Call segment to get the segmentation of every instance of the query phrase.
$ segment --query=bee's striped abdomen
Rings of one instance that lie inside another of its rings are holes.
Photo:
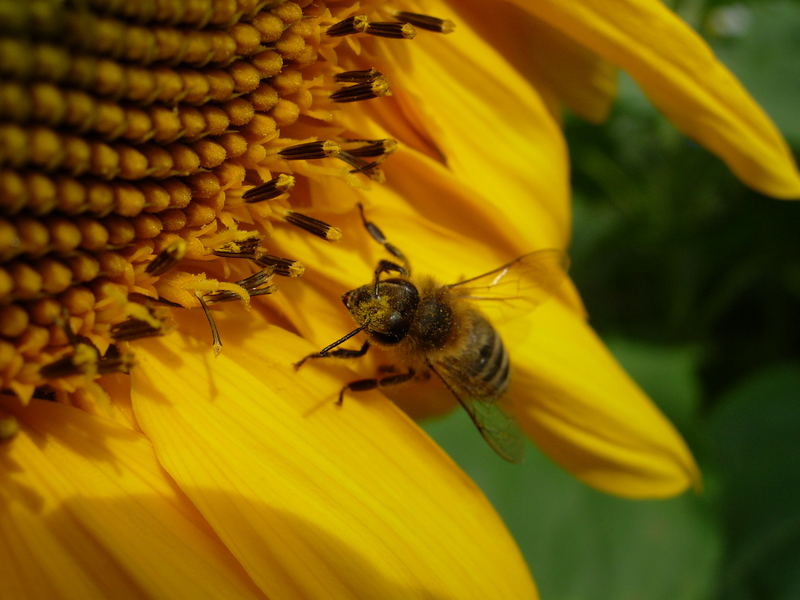
[[[508,354],[500,336],[492,325],[482,316],[482,315],[477,314],[475,319],[473,332],[474,336],[482,341],[479,345],[477,357],[473,366],[475,370],[475,377],[486,383],[494,391],[493,395],[500,395],[506,388],[508,384],[509,366]]]
[[[473,396],[493,400],[503,394],[508,386],[509,378],[509,360],[508,353],[500,336],[491,324],[479,313],[475,310],[462,325],[462,342],[455,352],[436,361],[452,386],[468,392]]]

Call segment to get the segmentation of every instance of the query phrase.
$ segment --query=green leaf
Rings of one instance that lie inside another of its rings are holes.
[[[646,598],[650,600],[701,600],[710,596],[720,552],[720,542],[715,523],[701,498],[691,495],[663,501],[632,501],[606,496],[587,487],[553,464],[535,448],[529,446],[525,463],[511,466],[498,458],[483,442],[462,410],[446,419],[426,424],[426,429],[480,485],[506,522],[530,565],[542,597],[564,600],[618,600]]]
[[[618,337],[611,337],[605,340],[614,355],[678,428],[685,432],[690,429],[701,399],[701,389],[697,374],[697,370],[700,353],[698,348],[689,346],[660,346]]]
[[[721,40],[713,44],[715,52],[724,63],[732,66],[734,72],[776,123],[785,136],[793,143],[800,143],[800,122],[797,118],[797,108],[800,103],[800,66],[797,61],[786,57],[796,57],[800,51],[800,37],[797,33],[800,28],[800,12],[797,1],[782,0],[767,2],[755,2],[729,6],[721,9],[739,11],[750,23],[739,39]],[[707,28],[713,31],[713,19]]]
[[[710,420],[710,431],[723,489],[723,510],[729,541],[729,549],[723,581],[723,593],[736,598],[796,598],[800,585],[800,478],[798,442],[800,427],[800,368],[796,365],[780,365],[764,369],[748,377],[725,396]]]

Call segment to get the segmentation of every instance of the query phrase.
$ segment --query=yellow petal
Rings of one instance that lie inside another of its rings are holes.
[[[145,437],[110,420],[94,417],[69,406],[35,400],[17,413],[22,429],[15,439],[5,444],[0,466],[0,562],[3,566],[3,598],[180,598],[260,597],[247,577],[202,521],[195,510],[160,468]]]
[[[359,395],[338,408],[332,403],[345,378],[329,369],[308,365],[296,374],[289,364],[316,348],[276,327],[270,327],[242,310],[227,309],[217,318],[225,346],[220,356],[213,359],[201,315],[183,314],[181,329],[199,337],[173,336],[142,342],[138,355],[142,364],[133,374],[132,400],[137,420],[154,443],[159,459],[255,581],[269,597],[364,598],[448,597],[457,598],[531,598],[536,593],[516,546],[482,494],[423,433],[394,406],[377,395]]]
[[[557,302],[550,302],[542,305],[526,319],[500,330],[509,343],[514,367],[510,396],[524,428],[537,444],[555,460],[585,482],[603,491],[618,495],[638,498],[672,496],[699,482],[699,472],[685,443],[666,418],[625,373],[587,324]]]
[[[408,256],[414,273],[433,276],[443,283],[454,282],[461,278],[486,272],[522,254],[548,247],[547,240],[552,239],[544,212],[527,222],[525,236],[509,233],[508,224],[487,198],[469,190],[448,170],[421,153],[407,149],[398,151],[391,159],[387,171],[394,185],[375,186],[369,191],[358,190],[336,180],[311,185],[315,216],[342,228],[345,237],[335,244],[328,244],[288,226],[276,226],[270,240],[271,252],[299,259],[309,266],[301,282],[279,282],[282,292],[269,300],[270,305],[277,305],[304,337],[324,346],[355,326],[339,300],[342,293],[370,281],[377,261],[385,256],[384,248],[372,240],[362,224],[356,204],[362,201],[368,218],[380,227],[387,238]],[[583,314],[582,302],[568,283],[561,298],[578,313]],[[456,213],[452,208],[453,204],[460,207]]]
[[[531,14],[513,5],[500,2],[493,3],[491,10],[486,10],[487,5],[484,0],[461,0],[452,6],[457,12],[456,20],[460,23],[466,22],[503,55],[510,64],[530,81],[538,91],[553,107],[553,113],[558,118],[562,103],[583,118],[593,122],[603,121],[607,116],[616,92],[616,68],[585,47]]]
[[[562,133],[546,104],[529,82],[506,61],[503,56],[466,23],[459,23],[457,31],[451,35],[419,35],[409,44],[383,44],[389,59],[377,65],[392,82],[397,109],[439,151],[440,159],[465,187],[478,195],[491,200],[490,204],[506,220],[509,237],[526,236],[531,222],[548,232],[541,245],[553,247],[565,247],[570,227],[567,155]],[[443,5],[437,14],[448,16],[448,11]],[[389,175],[388,184],[395,185],[399,182]],[[435,3],[429,8],[432,15],[439,3]],[[414,177],[413,173],[405,172],[404,177]]]
[[[537,16],[627,71],[639,84],[655,105],[667,115],[683,133],[695,139],[721,158],[742,181],[760,192],[780,198],[800,198],[800,176],[787,145],[769,118],[730,72],[716,59],[706,43],[679,18],[660,2],[652,0],[584,0],[580,2],[565,2],[561,0],[511,0],[515,4]]]

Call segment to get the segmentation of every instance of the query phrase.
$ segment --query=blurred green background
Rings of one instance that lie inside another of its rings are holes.
[[[520,544],[545,600],[706,599],[800,599],[800,204],[769,199],[743,187],[719,160],[679,133],[655,111],[628,77],[621,75],[618,101],[608,122],[599,127],[568,118],[566,126],[573,168],[574,224],[571,273],[585,299],[593,324],[625,367],[681,430],[703,468],[705,490],[666,501],[629,501],[603,496],[576,481],[532,448],[522,467],[503,464],[474,436],[463,435],[471,425],[462,413],[425,426],[487,493]],[[800,149],[800,3],[787,0],[739,1],[681,0],[670,4],[704,36],[775,121],[798,156]]]

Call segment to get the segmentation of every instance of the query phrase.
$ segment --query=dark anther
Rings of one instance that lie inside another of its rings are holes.
[[[343,149],[337,157],[352,167],[351,173],[363,173],[373,180],[380,182],[384,182],[384,176],[382,171],[379,167],[389,154],[395,151],[397,147],[397,142],[391,139],[373,140],[360,140],[347,140],[343,145]],[[372,161],[368,161],[364,158],[376,158]]]
[[[450,33],[455,30],[455,25],[452,21],[418,13],[401,11],[394,14],[399,21],[411,24],[419,28],[440,33]]]
[[[376,36],[397,39],[413,39],[416,35],[416,31],[412,25],[408,23],[398,22],[375,22],[368,23],[366,28],[365,33]]]
[[[99,359],[99,352],[93,344],[77,343],[73,352],[55,361],[42,366],[39,371],[40,375],[49,379],[65,377],[80,374],[90,374],[96,371],[97,364]]]
[[[287,222],[300,228],[316,236],[329,241],[336,241],[342,238],[342,233],[340,229],[325,222],[291,210],[285,213],[284,217]]]
[[[32,397],[36,399],[51,402],[57,401],[57,398],[55,390],[48,386],[40,386],[35,389]]]
[[[291,259],[279,257],[264,253],[262,253],[253,258],[254,262],[260,266],[265,267],[273,267],[276,274],[289,277],[299,277],[304,273],[305,267],[298,261]]]
[[[275,271],[274,267],[265,268],[247,277],[237,281],[236,283],[245,289],[253,295],[252,292],[270,281],[270,277]]]
[[[398,144],[396,140],[392,139],[380,139],[378,140],[351,140],[355,144],[359,144],[352,147],[346,147],[346,151],[349,155],[357,157],[377,157],[392,153],[397,149]]]
[[[150,337],[164,335],[168,331],[164,323],[166,316],[163,312],[159,315],[159,310],[147,307],[146,306],[147,316],[143,318],[139,318],[132,316],[125,320],[112,326],[110,332],[112,338],[116,341],[129,341],[146,337]],[[167,309],[160,309],[164,311]]]
[[[145,321],[133,318],[128,319],[111,327],[111,336],[118,341],[128,341],[146,337],[161,335],[164,332]]]
[[[378,77],[370,81],[356,84],[338,90],[330,95],[331,100],[338,103],[346,103],[367,100],[379,97],[383,97],[391,95],[391,91],[388,83],[386,79],[382,77]]]
[[[341,36],[364,32],[367,28],[368,24],[368,19],[366,15],[354,15],[343,20],[331,26],[326,30],[326,34],[330,36]]]
[[[295,183],[295,179],[292,175],[284,174],[279,175],[264,183],[248,190],[243,194],[242,198],[249,203],[253,203],[273,199],[291,190]]]
[[[248,295],[251,297],[275,293],[274,292],[278,290],[276,285],[271,284],[272,275],[275,271],[275,266],[272,265],[236,282],[236,284],[244,288]],[[209,304],[237,300],[241,299],[240,295],[228,290],[223,290],[206,294],[204,298]]]
[[[134,364],[133,354],[127,353],[121,353],[115,344],[110,345],[105,355],[101,357],[98,348],[88,339],[78,335],[80,340],[75,344],[73,352],[55,361],[41,367],[39,372],[44,378],[51,379],[65,377],[82,374],[87,375],[100,375],[118,372],[128,373]]]
[[[345,83],[349,82],[354,83],[361,83],[373,81],[379,77],[382,77],[382,73],[374,68],[371,68],[366,70],[359,70],[342,72],[335,75],[334,80],[340,83]]]
[[[116,372],[129,373],[135,363],[134,354],[127,352],[121,352],[115,344],[111,344],[106,351],[105,355],[101,357],[98,363],[98,373],[103,374],[118,373]]]
[[[368,162],[356,157],[354,157],[345,152],[343,152],[339,158],[354,168],[349,171],[349,173],[362,173],[366,175],[371,179],[380,183],[385,182],[385,177],[382,170],[379,167],[379,162]]]
[[[187,245],[184,239],[177,239],[160,252],[145,268],[145,272],[151,275],[156,276],[162,275],[173,267],[182,259],[186,252]]]
[[[81,367],[80,367],[73,362],[74,355],[71,354],[62,358],[42,366],[39,370],[39,374],[46,379],[51,379],[65,377],[82,373]]]
[[[254,256],[261,243],[261,236],[255,232],[254,234],[242,240],[238,240],[234,242],[230,242],[214,250],[213,253],[216,256],[230,258],[250,258]]]
[[[278,153],[280,157],[289,160],[303,160],[327,158],[337,156],[341,149],[339,145],[335,142],[329,141],[315,141],[287,147],[282,150]]]
[[[354,156],[348,152],[342,151],[337,158],[354,168],[349,173],[363,173],[373,180],[380,182],[384,182],[384,177],[383,173],[379,167],[381,161],[368,162],[361,158]]]

